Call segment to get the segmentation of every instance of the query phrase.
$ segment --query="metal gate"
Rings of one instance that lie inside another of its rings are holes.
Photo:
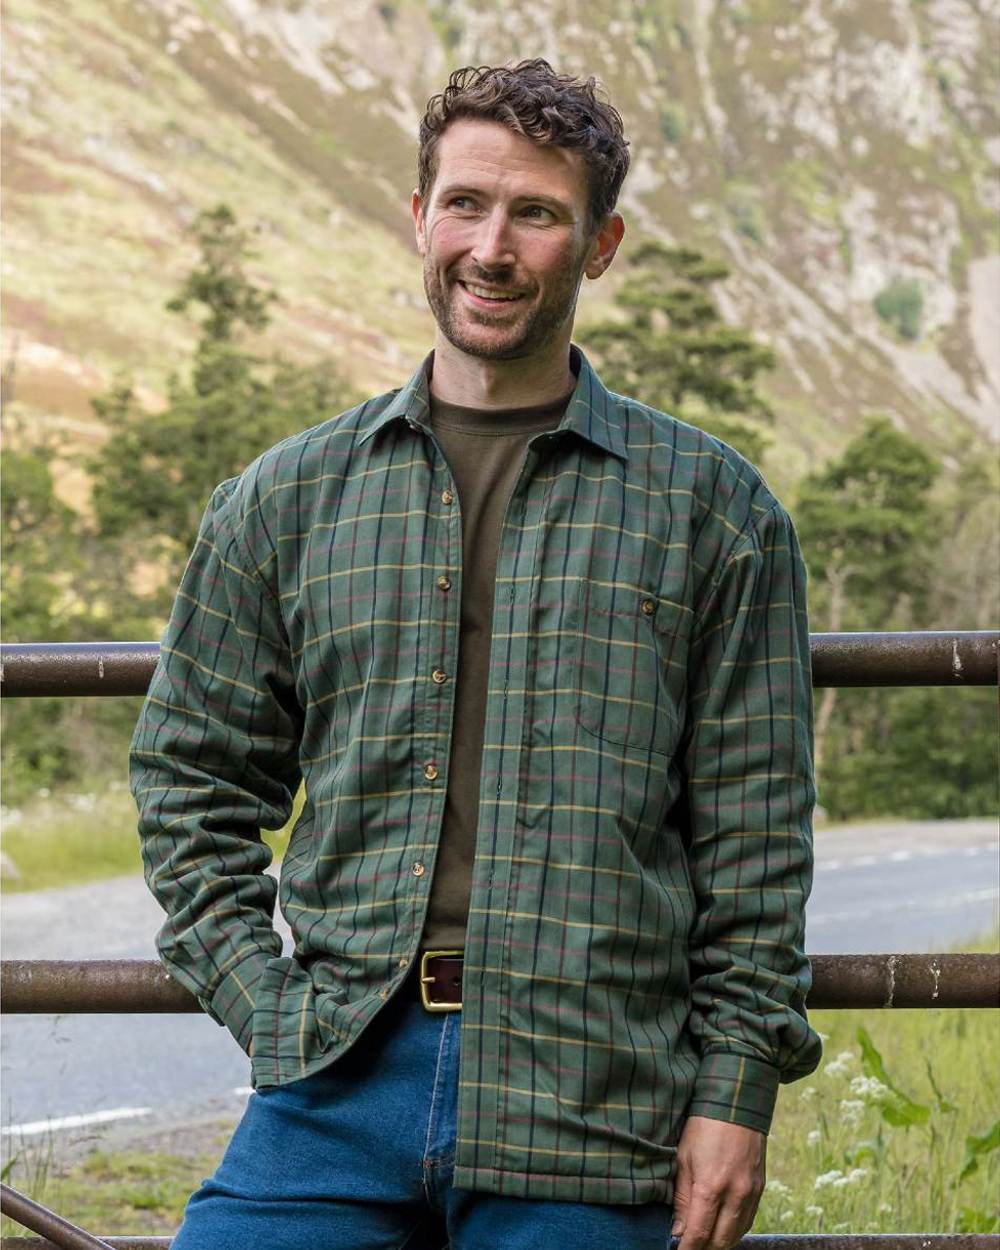
[[[1000,954],[856,954],[811,957],[813,984],[806,1003],[810,1009],[949,1007],[1000,1007]],[[811,647],[813,687],[960,686],[997,686],[1000,675],[1000,632],[940,632],[812,634]],[[70,961],[24,961],[0,963],[0,990],[3,1013],[128,1013],[201,1011],[199,1003],[154,960]],[[146,691],[159,652],[157,643],[9,644],[0,649],[0,692],[5,697],[142,695]],[[937,1235],[916,1233],[879,1235],[782,1234],[745,1236],[739,1245],[747,1250],[861,1250],[945,1250],[997,1250],[1000,1237],[990,1234]],[[128,1250],[149,1250],[170,1245],[167,1237],[93,1237],[4,1185],[0,1197],[3,1212],[45,1238],[4,1238],[3,1250],[77,1250],[105,1246]]]

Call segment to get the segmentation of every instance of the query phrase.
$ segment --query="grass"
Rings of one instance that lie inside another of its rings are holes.
[[[124,783],[119,781],[101,792],[52,794],[43,789],[21,807],[2,809],[4,863],[2,893],[14,893],[83,883],[142,872],[137,833],[135,805]],[[278,859],[283,852],[304,797],[300,791],[289,823],[281,831],[264,834]]]
[[[208,1151],[189,1157],[159,1151],[140,1155],[92,1151],[84,1160],[64,1168],[53,1163],[50,1144],[22,1148],[5,1167],[8,1182],[87,1231],[107,1235],[170,1235],[176,1231],[188,1196],[215,1168],[218,1158]],[[24,1230],[10,1219],[0,1219],[0,1235],[23,1235]],[[39,1167],[38,1157],[49,1159]]]
[[[767,1184],[752,1232],[759,1233],[913,1232],[950,1234],[1000,1231],[1000,1136],[996,1014],[986,1010],[815,1011],[809,1021],[824,1037],[824,1058],[814,1075],[782,1088],[768,1144]],[[220,1136],[214,1155],[203,1139],[188,1155],[162,1152],[108,1153],[97,1149],[81,1161],[62,1166],[54,1157],[53,1140],[29,1139],[14,1147],[3,1178],[87,1229],[106,1234],[160,1234],[177,1229],[186,1198],[215,1167],[226,1142]],[[1000,943],[999,929],[962,950],[995,951]],[[2,1221],[0,1233],[15,1231],[9,1221]]]
[[[947,1233],[1000,1232],[1000,1095],[996,1016],[991,1010],[812,1011],[809,1022],[824,1037],[824,1058],[814,1075],[781,1089],[768,1146],[768,1185],[758,1210],[754,1232],[876,1233],[897,1231]],[[999,932],[975,948],[997,950]]]
[[[4,893],[11,893],[88,882],[142,871],[137,840],[135,806],[123,782],[114,784],[102,792],[54,795],[43,789],[21,807],[3,809]]]

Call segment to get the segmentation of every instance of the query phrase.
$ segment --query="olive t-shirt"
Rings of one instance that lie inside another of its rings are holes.
[[[455,725],[440,843],[420,949],[464,949],[479,805],[480,775],[491,642],[495,576],[500,531],[508,501],[520,471],[527,445],[537,433],[558,427],[572,392],[559,401],[542,406],[503,411],[467,408],[431,399],[430,424],[455,479],[461,512],[463,557],[459,651],[456,678]]]

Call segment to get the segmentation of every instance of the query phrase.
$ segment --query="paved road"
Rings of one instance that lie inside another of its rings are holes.
[[[95,1116],[140,1112],[145,1116],[238,1112],[249,1081],[248,1063],[224,1030],[204,1016],[65,1016],[5,1016],[0,1065],[0,1123],[17,1136],[21,1126],[79,1116],[91,1134]],[[973,820],[828,827],[817,831],[815,885],[807,910],[807,949],[812,953],[935,951],[978,936],[997,922],[1000,897],[1000,861],[996,821]],[[0,925],[4,958],[151,958],[161,914],[139,877],[6,898]]]

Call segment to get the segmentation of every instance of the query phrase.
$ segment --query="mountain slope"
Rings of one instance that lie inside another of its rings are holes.
[[[1000,138],[989,106],[999,5],[948,0],[539,0],[529,6],[342,0],[64,0],[10,0],[6,7],[5,274],[4,357],[16,413],[84,440],[100,437],[86,400],[122,368],[136,376],[152,408],[193,329],[162,308],[193,258],[184,230],[198,210],[224,199],[258,227],[256,274],[284,297],[267,340],[294,357],[334,356],[362,390],[398,385],[429,345],[432,326],[424,302],[407,206],[415,175],[416,127],[425,102],[456,65],[544,54],[561,70],[598,74],[624,117],[634,159],[621,204],[633,242],[645,235],[691,243],[725,260],[734,272],[719,294],[724,313],[774,343],[783,365],[767,384],[779,418],[769,466],[780,482],[839,449],[867,411],[880,409],[945,452],[959,438],[995,436],[1000,382],[996,216]],[[906,340],[875,309],[904,291],[921,306],[917,338]],[[623,272],[628,244],[606,280],[584,290],[580,327],[601,315]]]

